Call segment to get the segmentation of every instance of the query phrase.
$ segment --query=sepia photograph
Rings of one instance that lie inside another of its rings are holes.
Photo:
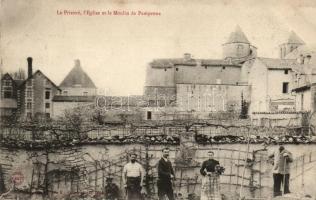
[[[0,0],[0,200],[316,200],[316,77],[316,0],[192,0],[44,0]]]

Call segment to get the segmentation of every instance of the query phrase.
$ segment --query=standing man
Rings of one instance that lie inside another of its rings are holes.
[[[285,194],[290,193],[289,187],[290,169],[290,164],[293,160],[291,152],[290,152],[283,147],[285,146],[280,145],[278,149],[274,153],[269,155],[269,158],[273,158],[274,159],[273,164],[273,175],[274,187],[273,185],[274,190],[273,193],[274,197],[282,195],[281,188],[281,183],[283,186],[283,193]]]
[[[164,197],[166,194],[169,200],[174,200],[174,194],[172,184],[172,179],[176,178],[175,177],[174,171],[171,163],[169,159],[169,148],[164,148],[162,151],[163,155],[161,159],[159,160],[158,165],[158,182],[157,180],[158,194],[159,200],[165,199],[164,198]]]
[[[127,196],[127,200],[140,200],[141,198],[141,191],[143,186],[144,174],[144,170],[143,168],[136,160],[137,155],[134,153],[130,155],[130,162],[129,162],[125,165],[123,169],[123,173],[122,177],[125,190],[126,190]]]

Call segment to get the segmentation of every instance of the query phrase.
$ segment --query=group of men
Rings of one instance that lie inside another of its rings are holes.
[[[136,154],[131,154],[129,162],[125,165],[123,169],[123,173],[122,177],[127,197],[128,200],[141,200],[143,195],[145,192],[144,185],[144,181],[145,173],[143,168],[140,163],[136,162]],[[171,163],[169,159],[169,154],[170,150],[167,148],[162,149],[162,157],[158,163],[158,179],[157,183],[158,191],[158,195],[159,199],[164,199],[165,196],[167,196],[169,200],[174,200],[172,182],[175,176],[173,168]]]
[[[144,176],[145,176],[143,168],[136,160],[136,154],[130,154],[130,161],[124,166],[123,171],[123,181],[127,196],[127,200],[138,200],[142,199],[142,195],[145,191],[144,190]],[[171,163],[169,159],[169,152],[170,152],[168,148],[164,148],[162,151],[162,156],[158,163],[158,178],[157,182],[158,194],[159,200],[163,199],[167,196],[169,200],[174,200],[173,184],[172,183],[175,177],[174,171]],[[207,189],[210,184],[209,178],[213,184],[215,180],[218,180],[218,175],[221,173],[216,169],[219,165],[218,161],[213,159],[214,157],[214,152],[210,151],[209,150],[208,155],[209,158],[205,161],[203,163],[200,170],[201,175],[204,176],[202,185],[204,185],[206,190],[200,190],[203,191],[201,195],[205,197],[205,199],[209,199],[209,192],[214,193],[214,190],[210,191]]]
[[[141,164],[136,161],[137,154],[131,154],[129,162],[124,166],[122,179],[123,181],[126,194],[128,200],[139,200],[143,199],[143,194],[145,194],[144,181],[145,176],[145,172]],[[283,194],[290,193],[289,186],[289,181],[290,173],[289,167],[291,162],[293,161],[292,154],[281,145],[276,151],[269,155],[269,158],[273,159],[273,177],[274,185],[273,196],[277,196],[282,195],[281,189],[281,185],[283,185]],[[175,176],[172,164],[169,159],[169,154],[170,150],[167,148],[162,149],[162,156],[158,163],[158,178],[157,182],[158,194],[159,200],[164,199],[166,195],[169,200],[174,200],[173,183]],[[217,173],[217,167],[219,166],[219,162],[213,159],[214,155],[214,152],[210,151],[208,153],[209,159],[203,162],[200,171],[201,175],[205,177],[202,182],[201,195],[201,199],[215,199],[209,197],[209,191],[210,178],[212,178],[211,182],[217,182],[219,173]],[[216,187],[211,193],[216,192]],[[205,190],[203,190],[203,186],[205,186]]]

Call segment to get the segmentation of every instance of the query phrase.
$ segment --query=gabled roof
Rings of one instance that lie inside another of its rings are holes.
[[[246,36],[241,29],[240,26],[236,26],[235,31],[232,32],[229,37],[226,43],[226,44],[233,43],[245,43],[250,44],[250,43]]]
[[[13,80],[12,76],[8,73],[6,73],[1,77],[1,81],[2,80],[7,77],[8,78],[12,80]]]
[[[92,80],[82,68],[80,65],[80,61],[79,60],[75,60],[75,65],[62,82],[61,82],[60,86],[61,88],[74,87],[79,86],[85,88],[96,88],[96,87]]]
[[[258,59],[264,63],[267,67],[269,69],[291,69],[295,67],[299,66],[295,59],[286,59],[270,58],[266,58],[258,57]]]
[[[14,84],[18,87],[20,87],[23,83],[25,80],[16,79],[16,80],[12,78],[12,77],[9,73],[5,73],[1,78],[1,80],[5,78],[6,77],[7,77],[12,80]]]
[[[305,44],[305,42],[298,36],[297,35],[294,31],[293,31],[292,30],[288,38],[285,43],[290,44]]]
[[[61,89],[52,81],[44,74],[39,70],[38,70],[34,73],[20,84],[20,88],[21,87],[24,85],[25,85],[26,82],[31,79],[36,75],[39,74],[43,76],[45,77],[43,78],[45,78],[55,87],[59,90],[61,91]]]

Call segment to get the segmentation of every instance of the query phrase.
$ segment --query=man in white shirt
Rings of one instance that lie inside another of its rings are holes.
[[[141,198],[141,192],[143,185],[144,175],[145,175],[143,167],[136,161],[137,154],[131,154],[130,157],[130,162],[129,162],[124,166],[123,170],[123,174],[122,176],[124,187],[126,190],[127,196],[127,200],[140,200]]]

